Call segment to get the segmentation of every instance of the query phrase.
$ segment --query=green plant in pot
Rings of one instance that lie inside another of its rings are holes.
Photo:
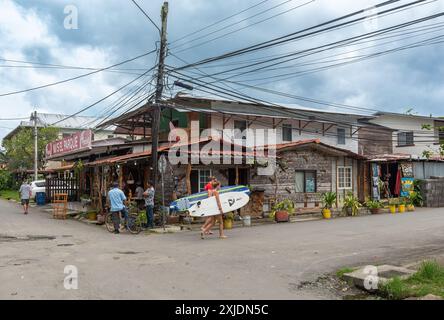
[[[346,215],[350,216],[354,216],[358,215],[359,211],[359,210],[362,206],[358,198],[354,196],[355,195],[351,192],[350,191],[344,199],[343,207],[343,211]]]
[[[395,214],[396,212],[397,205],[398,205],[399,203],[398,199],[394,199],[392,198],[390,199],[389,200],[389,207],[390,213]]]
[[[365,202],[365,206],[369,209],[372,214],[377,214],[381,213],[381,209],[383,208],[383,204],[379,201],[377,200],[373,200],[369,199]]]
[[[288,222],[289,220],[290,215],[294,214],[295,210],[295,206],[293,202],[289,199],[285,199],[274,206],[270,216],[274,218],[276,222]]]
[[[414,192],[410,194],[409,200],[414,207],[421,207],[424,205],[424,201],[422,196],[420,192],[418,191],[414,191]]]
[[[331,217],[331,210],[337,199],[337,194],[334,192],[327,192],[322,195],[322,202],[324,207],[322,211],[322,212],[324,219],[330,219]]]

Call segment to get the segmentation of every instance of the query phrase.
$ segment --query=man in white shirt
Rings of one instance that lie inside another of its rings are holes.
[[[28,213],[29,206],[29,202],[31,197],[31,187],[28,183],[27,181],[23,181],[23,182],[19,190],[21,202],[22,205],[24,210],[24,214],[27,215]]]

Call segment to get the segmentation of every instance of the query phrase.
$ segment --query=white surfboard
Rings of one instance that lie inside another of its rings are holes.
[[[243,207],[248,204],[250,197],[246,193],[242,192],[230,192],[219,195],[222,207],[223,213],[231,212],[239,209]],[[188,211],[192,217],[207,217],[221,214],[220,213],[215,196],[209,198],[202,200],[198,202],[188,209]]]

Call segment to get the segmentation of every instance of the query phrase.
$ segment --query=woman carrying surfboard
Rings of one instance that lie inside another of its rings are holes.
[[[217,220],[219,223],[219,236],[222,240],[227,238],[224,234],[223,215],[223,211],[222,206],[219,195],[220,185],[220,181],[219,183],[217,180],[212,182],[212,186],[214,188],[208,192],[211,197],[215,196],[217,204],[220,214],[215,216],[214,217],[209,225],[204,228],[201,233],[201,238],[204,239],[205,234],[211,230]]]
[[[213,182],[217,182],[217,178],[215,176],[211,176],[209,181],[205,187],[204,189],[208,192],[208,197],[210,198],[212,195],[213,186]],[[202,231],[207,228],[210,224],[213,224],[214,226],[213,222],[215,218],[212,216],[211,216],[207,218],[204,224],[201,229]],[[206,232],[205,235],[209,235],[213,234],[210,229],[210,231]]]

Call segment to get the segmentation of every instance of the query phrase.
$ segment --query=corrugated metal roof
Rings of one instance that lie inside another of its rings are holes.
[[[103,118],[100,118],[88,116],[71,116],[60,114],[41,113],[37,113],[37,117],[38,121],[37,122],[39,126],[50,126],[57,122],[58,123],[54,125],[55,127],[71,129],[83,129],[92,128],[104,120]],[[114,130],[114,128],[110,128],[109,130]],[[31,126],[34,123],[30,122]]]

